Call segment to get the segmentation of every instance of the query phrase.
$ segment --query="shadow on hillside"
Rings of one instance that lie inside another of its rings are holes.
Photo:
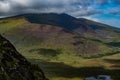
[[[120,42],[109,42],[111,43],[106,43],[107,45],[116,47],[120,47]]]
[[[111,67],[113,68],[120,69],[120,59],[104,59],[105,62],[113,64]]]
[[[77,24],[76,25],[75,20],[77,20],[77,19],[69,15],[65,14],[58,14],[51,13],[47,14],[34,14],[24,15],[27,20],[28,21],[32,23],[42,24],[46,24],[56,26],[60,26],[68,30],[73,30],[79,27],[79,24]],[[84,24],[80,24],[83,25],[84,27]]]
[[[80,66],[80,68],[72,67],[63,63],[49,62],[38,60],[29,60],[33,63],[39,64],[39,65],[48,77],[61,77],[70,78],[79,77],[83,77],[83,78],[91,76],[104,75],[109,75],[113,78],[112,79],[116,80],[120,79],[120,75],[119,77],[120,73],[120,70],[107,70],[101,67],[85,67],[81,68]]]

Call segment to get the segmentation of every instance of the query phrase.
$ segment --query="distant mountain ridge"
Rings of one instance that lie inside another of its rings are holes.
[[[101,30],[105,29],[106,31],[106,28],[111,28],[116,31],[118,30],[120,33],[120,29],[118,28],[113,27],[108,25],[97,23],[99,22],[93,22],[89,20],[82,18],[78,18],[80,19],[71,16],[67,14],[63,13],[62,14],[50,13],[45,13],[41,14],[28,14],[20,15],[18,16],[22,16],[26,18],[29,22],[34,23],[41,24],[45,24],[57,26],[63,27],[64,29],[72,31],[81,30],[76,32],[80,33],[80,31],[83,32],[95,32],[94,30],[100,29]],[[107,26],[109,27],[106,27]]]
[[[7,17],[9,18],[22,17],[27,18],[25,19],[32,23],[43,24],[45,24],[57,26],[61,27],[67,30],[74,31],[78,32],[76,33],[80,33],[85,32],[83,33],[90,32],[96,32],[93,30],[103,30],[103,29],[107,30],[111,30],[111,31],[120,33],[120,28],[113,27],[109,25],[104,24],[97,22],[85,19],[86,18],[76,18],[64,13],[59,14],[55,13],[33,13],[29,14],[23,14],[11,17]],[[78,30],[80,31],[75,31]]]

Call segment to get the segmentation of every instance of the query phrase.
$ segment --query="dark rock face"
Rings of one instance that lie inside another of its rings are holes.
[[[44,74],[40,68],[38,66],[34,65],[33,65],[26,60],[22,55],[18,53],[12,44],[7,40],[1,36],[0,37],[0,80],[47,80],[44,75]]]

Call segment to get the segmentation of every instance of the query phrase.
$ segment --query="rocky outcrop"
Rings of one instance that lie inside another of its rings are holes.
[[[44,74],[40,68],[38,66],[34,65],[33,65],[25,59],[22,55],[18,53],[13,45],[7,40],[0,35],[0,80],[47,80],[44,75]]]

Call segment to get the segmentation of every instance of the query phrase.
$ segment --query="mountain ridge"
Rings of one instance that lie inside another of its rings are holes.
[[[95,30],[98,29],[98,30],[101,29],[99,30],[111,28],[116,31],[119,32],[120,32],[120,29],[115,27],[114,27],[104,24],[98,22],[92,21],[85,19],[83,20],[76,18],[64,13],[60,14],[52,13],[44,13],[42,14],[29,14],[19,15],[25,17],[27,20],[28,21],[32,23],[42,24],[46,24],[55,26],[59,26],[67,30],[73,31],[77,33],[86,33],[86,32],[90,33],[88,32],[92,33],[96,33]],[[92,25],[95,24],[97,25]],[[92,23],[94,24],[91,24]],[[106,27],[107,26],[109,27]]]

